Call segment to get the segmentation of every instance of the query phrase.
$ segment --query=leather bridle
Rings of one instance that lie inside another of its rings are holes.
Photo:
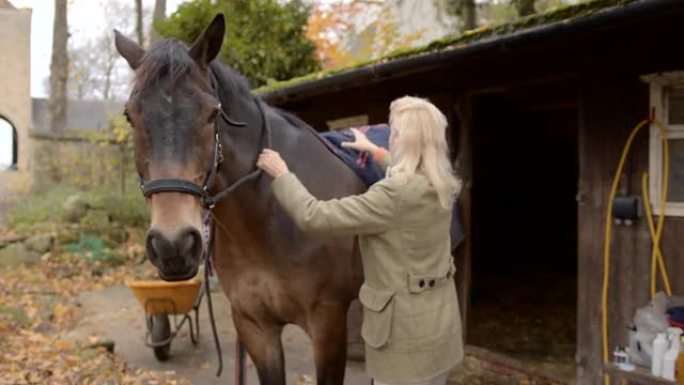
[[[244,184],[256,179],[261,175],[262,171],[258,168],[237,180],[216,194],[211,196],[210,191],[216,179],[223,157],[222,148],[220,140],[220,131],[218,119],[214,118],[214,150],[213,163],[202,186],[188,180],[179,178],[162,178],[146,182],[140,174],[140,185],[143,195],[147,198],[154,194],[162,192],[176,192],[194,195],[200,198],[205,209],[210,212],[218,202],[226,197]],[[213,225],[209,224],[209,235],[203,256],[205,265],[205,273],[204,282],[207,298],[210,321],[218,357],[217,377],[221,374],[223,366],[221,348],[215,322],[212,302],[209,276],[212,269],[211,253],[213,249],[214,233]],[[272,135],[270,125],[266,116],[264,103],[256,96],[254,100],[259,110],[262,120],[262,135],[260,140],[262,148],[272,148]],[[235,121],[224,111],[220,103],[217,107],[217,114],[229,125],[235,127],[246,127],[247,123]],[[218,89],[215,74],[211,72],[213,89],[218,100]]]
[[[219,168],[223,160],[222,148],[220,140],[220,132],[218,119],[214,119],[214,151],[213,164],[208,172],[203,187],[191,181],[178,178],[163,178],[145,182],[141,174],[140,177],[140,187],[144,196],[147,198],[154,194],[162,192],[176,192],[194,195],[200,198],[205,209],[209,210],[213,209],[218,202],[223,199],[243,185],[261,176],[262,170],[256,169],[248,174],[240,178],[229,186],[214,195],[209,194],[217,176]],[[272,142],[270,125],[265,113],[263,102],[255,96],[254,100],[256,103],[263,121],[261,142],[267,141],[263,147],[270,148]],[[216,110],[218,114],[229,126],[240,127],[246,127],[247,123],[234,121],[228,115],[222,108],[220,102]],[[217,92],[215,84],[213,89]]]

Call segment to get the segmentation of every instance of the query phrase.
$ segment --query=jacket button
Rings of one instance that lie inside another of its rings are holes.
[[[435,280],[430,280],[429,283],[429,285],[431,288],[434,287],[435,283]]]
[[[425,285],[425,281],[422,279],[421,279],[418,284],[420,288],[423,288]]]

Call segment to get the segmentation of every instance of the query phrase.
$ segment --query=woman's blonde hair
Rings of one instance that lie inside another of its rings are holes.
[[[389,122],[395,138],[392,147],[392,166],[389,171],[390,174],[402,173],[411,175],[419,171],[426,175],[430,182],[437,192],[441,204],[445,209],[450,209],[461,188],[461,182],[455,175],[449,159],[446,135],[447,120],[444,114],[435,106],[426,99],[408,96],[394,100],[391,104]]]

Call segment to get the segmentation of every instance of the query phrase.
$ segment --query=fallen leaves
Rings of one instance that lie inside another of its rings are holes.
[[[87,338],[79,342],[73,342],[65,337],[70,328],[75,326],[81,314],[78,295],[84,292],[120,284],[131,278],[149,279],[156,275],[148,264],[140,264],[133,258],[123,265],[117,266],[100,261],[92,261],[66,253],[54,253],[45,257],[42,262],[31,266],[20,266],[0,271],[0,384],[25,385],[39,384],[52,385],[101,385],[184,385],[189,383],[185,380],[178,379],[175,372],[157,372],[141,370],[130,366],[120,357],[110,351],[113,347],[95,337]],[[131,253],[140,253],[140,246],[128,245]]]

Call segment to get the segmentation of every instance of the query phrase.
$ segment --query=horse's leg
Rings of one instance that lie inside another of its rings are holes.
[[[261,385],[285,385],[284,357],[281,339],[281,335],[283,326],[278,324],[244,314],[237,309],[233,309],[233,316],[234,322],[237,332],[257,370]]]
[[[317,306],[312,315],[311,336],[314,347],[314,355],[316,367],[317,385],[342,385],[344,381],[346,358],[347,336],[347,306],[337,303]]]

